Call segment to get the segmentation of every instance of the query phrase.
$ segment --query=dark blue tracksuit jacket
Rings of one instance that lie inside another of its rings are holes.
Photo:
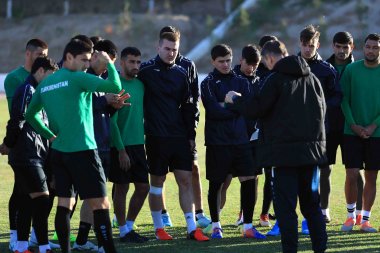
[[[197,102],[193,99],[190,87],[190,82],[187,71],[182,67],[176,64],[169,65],[163,62],[158,56],[142,64],[137,78],[145,85],[144,102],[144,119],[145,133],[147,136],[166,137],[184,137],[190,140],[195,140],[195,133],[194,129],[198,115]]]
[[[205,118],[205,145],[237,145],[249,143],[246,120],[239,113],[228,108],[224,103],[225,95],[230,91],[235,91],[240,93],[244,96],[249,96],[250,94],[249,89],[250,85],[247,79],[239,76],[234,72],[232,71],[228,74],[222,74],[215,69],[201,82],[201,98],[206,111]]]

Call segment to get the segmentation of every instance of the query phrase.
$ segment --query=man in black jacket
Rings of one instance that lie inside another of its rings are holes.
[[[144,100],[144,119],[146,142],[146,149],[151,185],[149,195],[149,202],[157,239],[162,240],[169,240],[173,238],[163,229],[162,214],[162,188],[169,170],[173,171],[179,188],[179,199],[187,225],[188,238],[199,241],[207,241],[208,237],[204,236],[201,230],[196,228],[193,206],[192,177],[192,159],[190,151],[195,142],[193,132],[193,128],[196,115],[196,104],[191,95],[187,73],[185,69],[175,64],[179,46],[179,34],[174,32],[164,32],[160,37],[157,56],[149,61],[142,64],[138,77],[145,87]]]
[[[224,101],[225,96],[230,89],[234,89],[246,96],[250,95],[249,89],[250,85],[247,79],[237,75],[231,68],[232,58],[232,49],[227,45],[221,44],[213,47],[211,51],[212,62],[214,69],[203,81],[201,85],[201,98],[206,111],[205,134],[206,156],[206,177],[209,182],[208,200],[212,222],[212,238],[223,238],[222,229],[219,217],[221,192],[222,186],[229,174],[238,177],[241,185],[241,206],[243,213],[243,236],[249,238],[264,239],[265,237],[256,230],[252,225],[252,219],[255,201],[255,195],[256,171],[254,167],[249,140],[246,120],[241,114],[234,111],[225,106]]]
[[[330,165],[328,169],[321,171],[320,186],[321,203],[322,213],[325,208],[327,213],[328,213],[330,189],[331,187],[330,175],[332,167],[336,160],[337,147],[340,146],[343,162],[343,141],[344,123],[345,119],[340,105],[337,106],[334,106],[327,109],[326,118],[327,116],[330,123],[330,131],[326,134],[327,142],[326,148],[328,160]],[[337,70],[340,80],[348,64],[354,62],[354,58],[352,52],[354,48],[354,43],[352,35],[349,32],[345,31],[336,33],[333,38],[333,50],[334,52],[326,61],[332,65]],[[345,192],[349,191],[353,188],[351,184],[357,185],[356,219],[356,225],[360,225],[362,220],[361,210],[362,212],[362,198],[364,182],[364,175],[363,170],[360,171],[356,181],[356,175],[349,170],[346,170],[347,175]],[[339,86],[341,88],[340,83]]]
[[[308,221],[313,252],[325,252],[327,240],[326,227],[319,204],[319,199],[317,173],[317,166],[326,163],[325,136],[324,120],[326,107],[322,88],[317,78],[311,72],[305,60],[297,56],[287,56],[287,51],[284,44],[278,41],[270,41],[265,44],[262,53],[263,60],[272,72],[265,82],[259,96],[246,99],[237,92],[231,91],[226,96],[225,102],[235,104],[233,108],[251,118],[259,118],[262,123],[260,127],[258,157],[261,166],[273,166],[272,176],[275,212],[281,232],[281,237],[283,252],[297,252],[298,239],[296,205],[299,196],[301,212]]]
[[[9,148],[9,163],[14,171],[15,175],[15,182],[20,195],[20,206],[17,216],[17,230],[18,240],[15,250],[19,252],[28,252],[28,240],[31,222],[33,218],[34,228],[39,246],[39,251],[42,253],[52,252],[48,240],[48,218],[50,210],[50,205],[47,172],[45,169],[45,161],[47,157],[48,147],[48,140],[39,135],[35,131],[25,120],[24,116],[37,85],[48,75],[54,72],[58,67],[51,59],[44,57],[40,57],[35,60],[31,68],[31,73],[27,78],[24,84],[17,88],[13,97],[11,111],[4,142],[0,147],[0,152],[5,155]],[[46,115],[43,111],[39,115],[46,125],[47,119]]]

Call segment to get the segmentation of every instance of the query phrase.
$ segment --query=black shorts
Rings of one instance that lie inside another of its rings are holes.
[[[251,144],[244,144],[242,145],[230,145],[222,146],[218,145],[206,147],[206,178],[210,181],[220,183],[224,182],[228,174],[232,174],[234,177],[239,176],[254,176],[256,172],[253,163]]]
[[[336,157],[338,146],[340,146],[341,150],[342,163],[344,161],[344,157],[343,159],[344,154],[343,150],[343,146],[344,140],[343,142],[344,137],[343,133],[339,132],[335,132],[331,133],[327,133],[326,136],[326,151],[329,165],[335,164],[336,162]]]
[[[56,189],[56,195],[59,197],[66,197],[64,198],[74,197],[77,191],[81,199],[98,198],[107,196],[106,189],[106,180],[101,162],[97,150],[88,150],[76,152],[62,152],[52,149],[51,150],[51,163],[52,163]]]
[[[358,136],[348,135],[344,135],[344,159],[345,157],[344,163],[347,168],[363,168],[366,170],[380,170],[380,137],[371,137],[367,139],[364,139]]]
[[[132,145],[130,146],[126,146],[125,149],[130,159],[131,164],[131,168],[127,172],[123,171],[120,167],[119,158],[119,151],[115,148],[111,148],[111,168],[109,176],[109,180],[114,183],[118,184],[137,183],[144,183],[149,184],[148,171],[148,167],[145,152],[144,145]]]
[[[44,192],[48,191],[47,178],[45,172],[43,168],[39,166],[32,166],[11,166],[15,174],[15,183],[18,187],[17,188],[20,194],[27,194],[39,192]]]
[[[263,174],[263,168],[259,167],[258,162],[257,151],[258,145],[258,141],[256,140],[250,142],[251,148],[251,153],[253,161],[253,166],[254,174],[257,175]]]
[[[110,168],[111,164],[111,156],[110,151],[98,151],[99,159],[100,157],[101,162],[104,172],[106,179],[109,177]]]
[[[162,176],[166,175],[169,171],[180,170],[188,171],[192,171],[192,158],[190,150],[190,145],[189,141],[185,138],[170,138],[166,137],[146,136],[146,150],[147,158],[149,169],[149,173],[156,176]]]

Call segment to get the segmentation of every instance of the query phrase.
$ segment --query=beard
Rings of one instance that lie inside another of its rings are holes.
[[[375,63],[379,61],[379,56],[375,57],[371,57],[365,56],[365,60],[370,63]]]

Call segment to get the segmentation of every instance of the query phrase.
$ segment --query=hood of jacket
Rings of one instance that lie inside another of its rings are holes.
[[[288,56],[284,58],[283,58],[276,63],[273,69],[273,71],[285,74],[299,77],[304,76],[308,76],[310,73],[310,68],[306,61],[301,57],[299,56],[291,55],[293,56]]]

